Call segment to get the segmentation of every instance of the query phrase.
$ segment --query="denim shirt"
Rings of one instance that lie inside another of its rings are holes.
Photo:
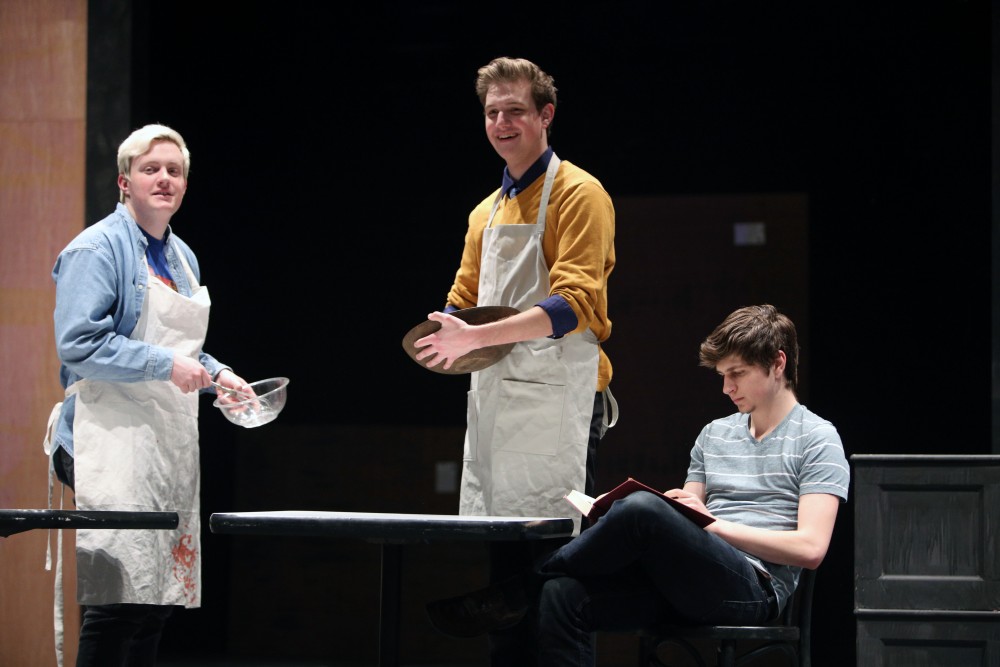
[[[81,232],[57,257],[52,273],[56,286],[56,304],[54,316],[56,350],[60,361],[60,382],[64,389],[80,379],[117,382],[170,381],[173,365],[173,350],[129,338],[138,323],[150,279],[144,258],[148,242],[126,207],[120,202],[112,214]],[[200,269],[192,249],[168,229],[165,239],[165,255],[179,293],[191,297],[192,287],[178,253],[182,253],[196,279],[200,281]],[[75,410],[75,394],[65,399],[54,435],[53,448],[62,447],[72,456],[72,429]],[[228,367],[202,351],[198,359],[212,377]]]

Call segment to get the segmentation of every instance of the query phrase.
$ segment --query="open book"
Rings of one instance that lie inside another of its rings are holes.
[[[610,509],[611,505],[615,500],[623,498],[636,491],[649,491],[662,499],[699,526],[704,527],[715,521],[715,518],[680,502],[664,495],[660,492],[632,478],[628,479],[610,491],[596,499],[592,498],[581,492],[574,490],[569,492],[564,498],[569,502],[593,523]]]

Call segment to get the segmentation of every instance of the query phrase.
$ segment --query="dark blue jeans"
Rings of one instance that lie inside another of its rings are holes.
[[[174,607],[142,604],[111,604],[85,607],[80,635],[77,667],[152,667],[156,662],[158,648],[164,626]]]
[[[606,516],[549,557],[540,568],[543,577],[536,620],[538,664],[547,667],[592,667],[595,663],[595,631],[630,631],[658,622],[729,624],[762,624],[776,614],[773,590],[757,573],[744,554],[716,536],[706,532],[649,492],[638,492],[614,503]]]

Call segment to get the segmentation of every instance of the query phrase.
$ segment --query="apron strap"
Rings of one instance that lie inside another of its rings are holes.
[[[61,413],[63,402],[57,402],[54,406],[49,415],[45,434],[43,441],[43,450],[45,454],[51,457],[54,451],[53,443],[55,432]]]
[[[617,423],[619,415],[619,411],[617,402],[610,389],[609,385],[602,393],[604,405],[603,426],[604,431],[614,427]]]
[[[56,532],[56,544],[54,586],[53,622],[54,636],[54,647],[57,667],[63,667],[64,661],[64,595],[63,572],[63,530],[50,528],[47,532],[46,539],[46,553],[44,570],[52,571],[52,550],[51,539],[52,533]],[[52,497],[54,482],[54,459],[50,456],[48,475],[48,508],[52,510]],[[65,493],[65,485],[60,482],[59,510],[64,509]]]
[[[54,578],[54,611],[53,621],[55,650],[57,667],[63,667],[64,659],[64,596],[63,573],[63,530],[56,529],[57,536],[56,543],[56,564]],[[65,485],[61,485],[60,502],[60,509],[64,509]],[[48,562],[46,569],[49,569]]]
[[[56,543],[54,587],[53,622],[56,663],[57,667],[63,667],[64,661],[64,596],[63,573],[63,529],[48,529],[46,537],[45,571],[52,571],[52,532],[56,533]],[[55,403],[48,419],[43,445],[43,449],[48,458],[48,477],[47,506],[50,511],[53,506],[53,493],[56,479],[54,465],[54,438],[64,402]],[[60,482],[59,509],[64,509],[65,495],[65,485]],[[67,396],[77,393],[76,389],[66,392]],[[76,387],[76,382],[71,388]]]
[[[180,248],[175,248],[175,251],[185,271],[190,284],[193,291],[200,286],[189,264]]]
[[[547,168],[537,219],[536,225],[544,229],[545,225],[547,207],[555,176],[558,170],[560,163],[560,159],[553,153]]]
[[[549,161],[545,177],[539,210],[536,222],[536,226],[545,228],[546,211],[554,179],[561,161],[554,152]],[[486,227],[490,228],[499,205],[503,198],[503,193],[498,191],[497,195],[493,203]]]

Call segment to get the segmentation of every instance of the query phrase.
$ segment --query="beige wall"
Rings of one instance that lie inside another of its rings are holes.
[[[54,295],[50,271],[57,252],[84,226],[87,17],[87,0],[0,0],[0,508],[46,508],[47,461],[40,446],[50,408],[61,398],[51,323]],[[0,665],[55,665],[53,621],[53,571],[45,571],[47,531],[35,530],[0,539]],[[66,663],[74,663],[79,615],[74,599],[72,544],[73,531],[65,531],[65,565],[70,584],[66,590]]]

